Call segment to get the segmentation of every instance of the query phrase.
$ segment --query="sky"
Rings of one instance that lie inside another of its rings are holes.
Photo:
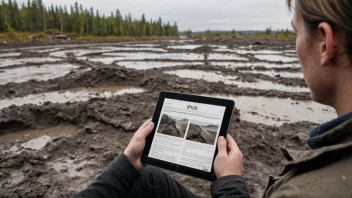
[[[138,18],[144,13],[149,20],[151,18],[156,19],[160,16],[164,21],[177,22],[180,30],[184,30],[190,28],[194,31],[213,30],[263,30],[268,27],[272,27],[273,30],[285,28],[292,29],[290,25],[292,14],[289,13],[285,6],[285,0],[78,0],[76,1],[84,7],[98,9],[100,13],[108,15],[117,9],[124,15],[131,12],[132,16]],[[71,5],[74,1],[72,0],[42,0],[47,7],[51,4]]]

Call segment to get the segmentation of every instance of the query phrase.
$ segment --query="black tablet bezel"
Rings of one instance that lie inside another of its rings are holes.
[[[159,119],[164,102],[165,98],[200,103],[221,106],[226,107],[219,135],[226,137],[231,120],[234,106],[235,102],[232,100],[208,97],[193,95],[177,93],[169,92],[161,92],[159,96],[152,120],[155,125],[159,122]],[[216,180],[216,177],[214,173],[214,167],[212,166],[211,172],[202,171],[197,169],[192,168],[164,161],[148,157],[153,139],[154,135],[156,131],[156,126],[152,132],[147,138],[146,141],[146,145],[141,158],[141,163],[159,167],[165,169],[189,175],[193,176],[207,180],[212,181]],[[213,164],[218,151],[217,146],[214,155]]]

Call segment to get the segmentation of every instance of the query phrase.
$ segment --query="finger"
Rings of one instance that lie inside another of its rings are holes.
[[[145,128],[141,129],[138,135],[143,138],[145,139],[153,130],[154,128],[154,124],[153,122],[149,122],[147,126]]]
[[[225,138],[222,136],[220,136],[218,140],[218,153],[221,155],[227,155],[227,150],[226,152],[227,147]]]
[[[138,130],[137,132],[143,129],[150,123],[152,119],[151,118],[146,121],[144,123]]]
[[[229,155],[232,155],[236,152],[240,151],[240,150],[235,140],[229,135],[227,135],[227,139],[225,140],[227,140],[227,144],[229,149]]]

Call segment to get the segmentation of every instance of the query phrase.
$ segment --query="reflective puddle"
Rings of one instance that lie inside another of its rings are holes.
[[[140,48],[124,47],[111,47],[113,48],[109,48],[113,51],[146,51],[161,52],[168,52],[167,50],[159,48],[146,47]]]
[[[189,42],[190,43],[194,42],[194,40],[186,39],[184,40],[170,40],[167,42],[174,43],[185,43]]]
[[[29,141],[21,145],[24,148],[34,150],[39,150],[45,146],[51,139],[50,137],[45,135],[45,136],[40,137]]]
[[[263,62],[256,62],[252,63],[248,62],[210,62],[211,65],[218,66],[230,67],[234,68],[241,67],[257,67],[274,68],[290,68],[294,67],[296,68],[300,68],[300,65],[297,63],[289,63],[279,64]]]
[[[11,82],[15,83],[19,83],[24,82],[31,80],[44,81],[64,76],[68,74],[72,71],[76,71],[79,67],[71,64],[56,64],[48,65],[50,64],[47,65],[22,67],[9,69],[1,70],[0,75],[0,85],[6,84]]]
[[[34,143],[39,142],[47,141],[51,139],[51,137],[56,137],[63,134],[72,134],[78,130],[78,127],[75,125],[67,123],[63,123],[65,124],[60,124],[54,127],[45,128],[39,129],[30,129],[13,133],[8,133],[0,135],[0,143],[5,142],[9,142],[15,140],[23,141],[27,141],[24,145],[25,148],[29,148],[32,146],[39,146]],[[15,152],[19,150],[20,148],[16,145],[15,145],[8,150],[11,152]],[[46,138],[42,138],[45,137],[46,135]]]
[[[236,108],[240,110],[241,119],[247,121],[256,123],[260,123],[268,125],[274,125],[278,126],[284,123],[291,123],[303,121],[307,121],[319,124],[319,123],[323,123],[335,118],[336,118],[335,110],[327,106],[316,103],[312,101],[299,101],[288,99],[271,98],[259,97],[237,96],[230,96],[218,96],[216,97],[228,98],[234,100]]]
[[[68,53],[72,53],[76,56],[78,57],[92,54],[96,54],[108,52],[112,51],[114,50],[108,49],[77,49],[73,50],[68,50],[53,52],[48,55],[52,57],[66,58]]]
[[[119,60],[135,60],[154,59],[162,59],[181,60],[203,60],[204,58],[204,56],[200,54],[196,54],[176,53],[166,53],[162,54],[144,53],[105,53],[102,55],[109,56],[117,56],[115,57]]]
[[[169,46],[166,48],[171,49],[178,49],[191,50],[204,46],[202,45],[180,45],[178,46]]]
[[[298,62],[298,59],[295,57],[291,57],[276,55],[255,55],[254,57],[260,60],[266,61],[277,62],[281,61],[284,62]]]
[[[204,62],[188,62],[190,63],[184,62],[164,62],[142,61],[120,61],[116,63],[119,66],[123,66],[123,67],[135,69],[140,70],[144,70],[156,68],[170,67],[186,65],[204,65]]]
[[[161,59],[180,60],[203,60],[205,55],[193,53],[166,53],[162,54],[142,53],[105,53],[102,55],[109,56],[117,56],[115,60],[134,60],[155,59]],[[209,54],[207,57],[208,60],[233,60],[246,61],[249,59],[235,55],[221,54]],[[102,58],[94,58],[88,60],[93,61],[104,59]]]
[[[239,72],[244,73],[261,74],[266,75],[272,77],[276,77],[293,78],[299,78],[303,79],[304,78],[304,74],[301,72],[277,72],[273,70],[267,71],[266,71],[248,70],[250,71],[245,70],[247,71],[241,71]]]
[[[291,54],[296,54],[296,50],[286,50],[283,52]]]
[[[4,54],[0,54],[0,57],[16,57],[21,55],[21,53],[2,53]]]
[[[63,59],[53,58],[23,58],[19,59],[0,59],[0,67],[4,67],[16,65],[20,65],[28,63],[38,63],[53,62],[60,61]]]
[[[104,64],[111,64],[115,61],[123,60],[123,57],[113,57],[99,58],[95,58],[81,57],[76,58],[79,60],[87,60],[93,62],[100,62]]]
[[[111,86],[105,86],[107,87],[89,88],[80,88],[65,90],[64,91],[50,92],[39,94],[28,95],[28,96],[0,100],[0,109],[11,106],[12,105],[21,106],[25,104],[30,104],[41,105],[45,102],[60,103],[70,103],[82,101],[87,101],[93,98],[108,98],[114,96],[126,94],[142,93],[145,89],[131,87]]]
[[[169,74],[173,74],[178,76],[182,78],[199,79],[201,79],[210,82],[220,82],[220,81],[226,84],[235,85],[242,88],[248,88],[264,90],[276,90],[290,92],[309,92],[309,88],[296,87],[286,86],[278,84],[274,84],[273,82],[268,81],[258,80],[258,82],[244,82],[237,80],[237,77],[233,76],[224,76],[215,72],[208,71],[194,70],[176,70],[174,71],[166,71],[165,73]]]
[[[156,44],[127,44],[122,46],[131,47],[160,47],[160,45]]]
[[[233,49],[226,49],[223,48],[219,49],[214,49],[214,51],[219,52],[228,52],[242,54],[281,54],[283,53],[279,51],[267,50],[259,50],[257,51],[253,50],[249,50]]]
[[[31,52],[43,53],[47,53],[61,50],[61,48],[42,48],[44,49],[32,50],[28,50]]]

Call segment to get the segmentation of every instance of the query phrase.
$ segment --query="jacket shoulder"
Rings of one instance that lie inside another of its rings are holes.
[[[295,176],[290,179],[282,185],[276,190],[271,194],[270,198],[282,198],[286,197],[309,198],[329,198],[333,197],[346,198],[352,198],[352,156],[347,157],[336,161],[334,161],[327,165],[319,167],[319,164],[316,169],[307,171],[302,174],[296,172]],[[303,170],[297,170],[300,171],[305,171]]]

